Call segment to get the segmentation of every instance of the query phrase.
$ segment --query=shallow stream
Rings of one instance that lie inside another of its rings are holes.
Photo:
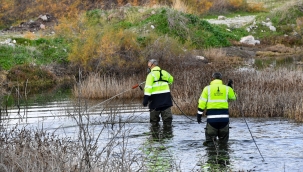
[[[126,105],[119,102],[117,104],[111,103],[111,108],[97,107],[87,113],[90,121],[96,121],[92,128],[95,134],[100,132],[105,125],[109,126],[101,133],[99,148],[104,147],[109,139],[112,132],[123,124],[123,130],[128,131],[116,137],[122,139],[127,139],[127,149],[135,151],[144,154],[151,159],[153,159],[152,155],[157,154],[157,161],[166,162],[159,165],[161,168],[151,166],[152,171],[177,171],[187,172],[188,171],[212,171],[209,169],[217,165],[216,169],[235,171],[260,171],[264,172],[303,171],[303,153],[302,149],[303,141],[303,124],[297,124],[281,118],[258,119],[248,118],[231,118],[230,127],[230,140],[227,146],[223,148],[219,147],[203,146],[205,122],[201,124],[197,123],[195,117],[190,117],[182,115],[173,115],[173,126],[171,129],[155,128],[150,128],[148,110],[141,107],[140,101],[134,102]],[[74,119],[69,115],[74,114],[77,116],[74,103],[66,98],[58,101],[52,101],[41,105],[37,104],[29,104],[26,109],[20,111],[16,108],[12,108],[8,110],[9,120],[4,121],[2,125],[11,126],[15,126],[15,124],[29,128],[43,129],[63,137],[67,136],[73,138],[76,142],[79,128]],[[86,105],[91,106],[99,102],[90,102]],[[158,151],[151,153],[153,149]]]

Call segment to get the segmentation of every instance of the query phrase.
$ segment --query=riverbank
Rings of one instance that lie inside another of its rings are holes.
[[[255,19],[239,25],[229,24],[211,24],[204,18],[198,15],[182,12],[166,6],[154,7],[124,6],[120,8],[108,10],[96,9],[80,13],[79,18],[71,20],[63,19],[54,28],[52,35],[40,33],[48,33],[47,29],[36,32],[18,33],[14,37],[10,31],[1,34],[10,37],[10,42],[6,45],[0,46],[3,57],[1,62],[3,74],[7,75],[3,83],[9,91],[22,87],[27,94],[30,87],[31,93],[36,89],[29,84],[51,84],[55,85],[67,78],[75,84],[73,88],[74,96],[89,99],[106,99],[120,93],[145,80],[146,74],[146,63],[148,59],[153,58],[158,59],[161,68],[170,72],[174,76],[175,81],[171,89],[175,100],[187,114],[195,115],[197,100],[203,87],[209,84],[213,72],[222,72],[224,82],[232,78],[241,103],[235,104],[233,116],[241,116],[241,109],[246,110],[248,116],[257,117],[261,114],[265,117],[287,117],[301,121],[301,113],[300,106],[301,98],[296,93],[301,91],[300,66],[296,65],[302,63],[302,42],[300,28],[301,3],[297,1],[297,4],[289,7],[289,15],[279,17],[281,13],[273,12],[267,12],[254,13]],[[118,98],[142,98],[142,91],[124,93]],[[293,104],[282,98],[281,95],[294,95],[292,98]],[[231,17],[217,16],[221,22],[231,21]],[[234,14],[233,18],[244,20],[242,16],[251,16],[246,14]],[[180,114],[177,108],[173,108],[174,113]],[[41,85],[42,89],[47,89]]]

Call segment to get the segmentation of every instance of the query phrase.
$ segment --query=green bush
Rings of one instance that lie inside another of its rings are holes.
[[[94,10],[87,11],[86,13],[87,23],[91,25],[101,24],[102,10],[98,9],[94,9]]]
[[[37,64],[46,64],[55,62],[56,63],[67,63],[68,50],[68,46],[64,39],[60,38],[49,39],[41,38],[36,40],[32,40],[23,38],[11,38],[16,41],[16,45],[14,47],[5,45],[0,46],[0,67],[3,69],[8,70],[15,65],[28,64],[32,63]]]
[[[142,27],[147,25],[151,25],[151,24],[155,26],[155,30],[158,34],[163,35],[168,35],[173,37],[179,40],[183,44],[188,41],[191,41],[193,48],[219,47],[231,46],[230,40],[239,40],[247,32],[243,29],[237,29],[233,30],[237,33],[231,33],[226,30],[226,26],[215,26],[211,24],[205,20],[201,19],[195,15],[191,14],[185,14],[180,12],[174,11],[170,9],[162,8],[162,9],[141,22],[140,26]]]
[[[9,46],[3,45],[5,46],[0,46],[0,57],[1,55],[0,61],[0,65],[2,69],[8,70],[12,67],[16,65],[22,64],[26,64],[31,62],[32,61],[31,59],[35,58],[37,54],[35,51],[30,50],[27,48],[23,46],[17,46],[15,47]]]

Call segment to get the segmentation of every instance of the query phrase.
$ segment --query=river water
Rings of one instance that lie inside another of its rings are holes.
[[[252,118],[231,118],[230,127],[230,141],[226,147],[207,146],[203,146],[205,122],[200,124],[197,123],[195,117],[190,117],[183,115],[173,115],[173,127],[169,129],[163,128],[151,128],[149,124],[149,114],[147,109],[141,107],[141,101],[133,101],[126,103],[121,101],[116,103],[111,102],[109,106],[107,107],[101,105],[85,113],[90,118],[83,118],[85,122],[92,121],[92,131],[97,134],[102,130],[99,140],[99,148],[103,148],[110,139],[110,134],[118,128],[127,131],[117,137],[127,139],[128,143],[127,149],[134,150],[143,154],[151,159],[157,154],[157,158],[161,157],[160,161],[165,163],[158,165],[162,168],[159,168],[155,165],[150,165],[151,171],[209,171],[213,168],[225,171],[263,171],[261,172],[303,171],[303,153],[302,149],[303,141],[303,125],[292,122],[282,118],[270,118],[264,119],[260,118],[256,119]],[[77,107],[74,102],[68,99],[61,99],[41,104],[37,103],[28,104],[26,108],[22,107],[20,111],[14,107],[8,110],[9,119],[4,120],[2,125],[13,126],[16,124],[30,128],[47,130],[63,137],[67,136],[77,140],[79,129],[77,119]],[[99,102],[93,101],[84,103],[87,107],[91,107]],[[108,126],[104,131],[104,125]],[[152,150],[158,151],[152,153]],[[74,117],[70,116],[74,113]]]

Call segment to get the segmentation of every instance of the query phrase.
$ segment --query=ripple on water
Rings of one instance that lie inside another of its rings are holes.
[[[247,124],[240,118],[231,118],[230,125],[230,135],[229,148],[226,155],[231,171],[250,170],[266,172],[281,171],[301,171],[303,168],[303,156],[302,152],[303,138],[303,124],[295,124],[283,119],[268,118],[266,119],[256,119],[246,118]],[[149,113],[137,107],[138,112],[126,113],[119,114],[121,122],[126,122],[123,120],[129,120],[124,128],[123,132],[129,131],[128,136],[128,145],[130,149],[139,150],[143,147],[148,145],[157,147],[164,146],[162,151],[166,151],[170,154],[163,153],[163,158],[170,158],[170,162],[177,164],[182,172],[193,171],[199,171],[208,160],[212,158],[209,154],[208,150],[202,144],[205,139],[204,132],[205,123],[199,124],[195,122],[195,117],[191,119],[181,115],[174,115],[172,133],[171,137],[154,140],[149,125]],[[37,106],[28,112],[27,116],[31,118],[21,120],[17,119],[13,119],[8,122],[11,127],[17,123],[28,125],[28,127],[41,128],[55,132],[62,135],[77,139],[77,132],[77,124],[70,118],[64,116],[64,111],[71,108],[66,101],[63,106],[69,106],[60,108],[63,104],[57,103],[57,107],[54,102],[49,105]],[[104,146],[112,130],[110,126],[101,137],[99,146]],[[93,116],[97,119],[103,121],[107,120],[108,115],[95,113]],[[101,123],[92,127],[97,134],[104,125]],[[15,114],[17,110],[12,110],[11,115],[19,117]],[[266,161],[264,163],[263,160],[262,155]],[[117,122],[114,126],[118,126]],[[124,139],[122,137],[117,139]]]

